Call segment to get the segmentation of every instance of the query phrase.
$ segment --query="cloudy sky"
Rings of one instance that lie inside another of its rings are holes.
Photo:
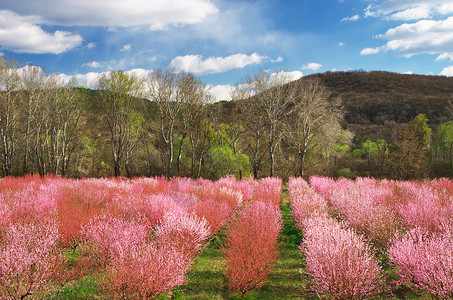
[[[260,70],[286,70],[291,80],[316,72],[351,70],[384,70],[394,72],[453,76],[453,0],[254,0],[15,0],[0,0],[0,54],[5,57],[14,57],[22,64],[32,64],[42,67],[48,73],[56,72],[75,77],[89,85],[99,73],[114,70],[131,70],[143,74],[155,69],[173,68],[191,72],[211,87],[211,91],[219,100],[227,97],[230,86],[238,83],[243,77],[254,74]]]

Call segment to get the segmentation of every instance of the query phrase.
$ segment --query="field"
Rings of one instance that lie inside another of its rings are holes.
[[[453,297],[453,181],[445,179],[421,182],[417,181],[406,182],[360,178],[353,180],[312,177],[308,182],[301,178],[291,178],[286,186],[277,178],[235,180],[232,176],[215,181],[183,178],[89,179],[76,180],[53,177],[31,177],[19,178],[5,177],[0,182],[0,299],[241,299],[423,299],[428,298],[449,299]]]

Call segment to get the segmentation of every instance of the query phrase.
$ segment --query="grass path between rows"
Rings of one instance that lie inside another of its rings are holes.
[[[189,279],[186,285],[181,288],[182,290],[174,295],[175,299],[272,299],[305,299],[310,298],[307,292],[303,275],[302,254],[298,248],[301,241],[301,233],[299,229],[295,227],[291,214],[288,195],[285,190],[282,194],[281,206],[284,225],[280,239],[281,240],[280,255],[273,270],[268,279],[267,283],[259,289],[248,292],[245,298],[242,298],[240,294],[232,294],[228,292],[227,281],[224,270],[222,254],[218,246],[218,240],[212,241],[195,260],[189,275]]]

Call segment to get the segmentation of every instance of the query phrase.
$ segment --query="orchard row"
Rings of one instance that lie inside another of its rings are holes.
[[[45,299],[57,297],[65,287],[83,278],[94,277],[100,292],[100,297],[127,299],[148,299],[162,293],[171,293],[172,288],[185,283],[194,258],[222,227],[227,228],[221,248],[225,262],[225,270],[230,291],[243,293],[264,283],[278,255],[277,238],[282,226],[279,207],[282,182],[277,178],[268,178],[257,181],[250,179],[238,181],[231,177],[214,182],[202,179],[177,178],[169,180],[163,178],[115,179],[94,179],[72,180],[53,177],[36,177],[14,178],[7,177],[0,181],[0,299]]]
[[[318,295],[332,299],[361,299],[383,293],[388,294],[397,291],[400,286],[404,285],[425,296],[432,296],[442,299],[453,299],[453,181],[445,179],[423,182],[413,181],[409,182],[377,180],[366,178],[359,178],[355,181],[343,179],[336,180],[323,177],[310,177],[310,185],[302,178],[292,178],[289,183],[289,190],[294,219],[304,236],[304,240],[300,247],[306,258],[306,272],[311,276],[311,287]]]

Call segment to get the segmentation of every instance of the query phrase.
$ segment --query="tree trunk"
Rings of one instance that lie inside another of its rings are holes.
[[[174,147],[172,142],[171,142],[167,145],[168,149],[167,163],[166,170],[166,177],[169,178],[172,176],[172,167],[173,159]]]
[[[274,176],[275,160],[275,155],[273,150],[271,146],[269,149],[270,159],[270,177],[273,177]]]
[[[180,167],[181,162],[180,162],[182,154],[182,149],[185,139],[185,133],[182,137],[179,147],[178,152],[176,164],[177,164],[177,172],[178,176],[181,176]]]

